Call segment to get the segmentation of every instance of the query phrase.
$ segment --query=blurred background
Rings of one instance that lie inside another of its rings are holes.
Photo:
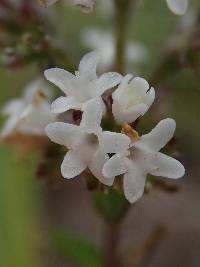
[[[120,245],[119,252],[126,260],[124,266],[165,267],[200,267],[200,179],[199,175],[200,129],[200,10],[199,0],[189,1],[189,8],[185,16],[176,16],[168,9],[165,0],[140,0],[134,10],[129,10],[129,17],[127,25],[126,71],[146,78],[156,90],[156,100],[149,112],[143,118],[139,126],[139,132],[148,132],[161,118],[172,117],[177,121],[176,137],[173,152],[186,166],[186,176],[180,180],[171,182],[167,188],[155,188],[129,209],[128,213],[120,228]],[[100,217],[91,203],[93,192],[88,191],[82,178],[66,181],[60,177],[53,181],[38,175],[38,166],[43,159],[41,153],[29,153],[22,157],[11,145],[0,144],[0,267],[33,267],[37,266],[62,267],[81,266],[86,267],[101,266],[99,262],[107,233],[106,223]],[[63,67],[72,71],[86,51],[98,49],[106,54],[102,60],[99,72],[112,69],[114,65],[115,31],[116,23],[113,1],[98,1],[95,11],[87,16],[78,9],[67,4],[67,1],[60,1],[47,10],[32,0],[30,11],[26,5],[29,1],[11,1],[12,12],[3,5],[8,1],[0,1],[0,104],[1,108],[10,99],[21,95],[26,84],[41,75],[44,69],[50,66]],[[2,126],[6,119],[1,115],[0,122]]]

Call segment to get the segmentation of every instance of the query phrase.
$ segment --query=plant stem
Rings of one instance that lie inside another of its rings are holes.
[[[131,3],[134,2],[135,4],[136,0],[115,0],[115,10],[116,30],[116,44],[115,67],[117,71],[123,73],[125,70],[125,55],[126,47],[127,35],[126,37],[127,29],[128,15],[130,8]]]
[[[119,250],[118,252],[119,244],[119,236],[120,238],[119,231],[119,225],[117,224],[109,224],[107,227],[106,245],[105,250],[106,248],[106,267],[120,267]]]

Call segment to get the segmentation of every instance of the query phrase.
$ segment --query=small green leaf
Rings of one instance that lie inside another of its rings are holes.
[[[100,249],[96,247],[96,245],[89,241],[81,239],[81,238],[74,234],[64,231],[56,233],[54,240],[54,243],[58,252],[67,259],[77,266],[84,267],[103,267],[103,254]]]
[[[94,196],[94,203],[96,208],[106,221],[113,224],[119,223],[126,213],[128,209],[129,205],[128,201],[127,201],[122,193],[114,189],[111,189],[107,192],[96,192]]]

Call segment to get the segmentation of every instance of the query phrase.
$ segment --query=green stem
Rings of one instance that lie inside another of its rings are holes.
[[[136,3],[136,0],[115,0],[115,9],[116,29],[116,52],[115,59],[116,59],[115,63],[115,67],[117,71],[123,73],[125,70],[125,55],[126,47],[127,35],[127,31],[128,13],[129,13],[132,2]]]

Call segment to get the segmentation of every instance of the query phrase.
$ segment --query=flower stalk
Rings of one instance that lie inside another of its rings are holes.
[[[136,0],[125,0],[127,1],[121,0],[115,0],[115,10],[116,30],[116,53],[115,60],[116,58],[115,65],[116,71],[123,73],[125,68],[125,55],[127,36],[127,29],[128,15],[130,8],[131,4],[134,3],[135,5]]]
[[[105,256],[106,254],[106,267],[120,267],[121,265],[119,255],[119,250],[118,252],[120,240],[119,224],[111,225],[113,224],[108,224],[107,227],[107,236],[105,250],[106,248]]]

